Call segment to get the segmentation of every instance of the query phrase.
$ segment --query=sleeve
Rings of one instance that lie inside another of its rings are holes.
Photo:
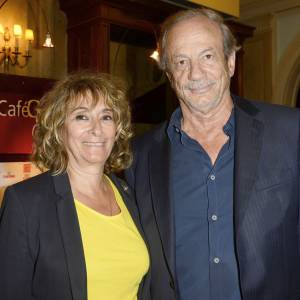
[[[33,277],[34,263],[29,250],[26,219],[22,205],[18,195],[16,193],[13,188],[8,188],[5,193],[0,214],[0,300],[19,300],[24,299],[28,300],[33,299],[31,292],[31,281]]]
[[[124,171],[124,178],[125,180],[132,190],[135,190],[135,167],[137,158],[137,154],[135,150],[136,148],[133,142],[131,145],[131,147],[133,150],[133,160],[132,164],[129,168]]]
[[[133,169],[131,166],[130,168],[125,170],[124,173],[125,180],[132,190],[133,188],[134,190],[134,174]]]

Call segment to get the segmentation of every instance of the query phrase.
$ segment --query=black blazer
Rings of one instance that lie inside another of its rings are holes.
[[[53,176],[47,172],[9,187],[6,189],[0,220],[0,300],[31,300],[35,299],[48,300],[87,300],[87,289],[85,261],[78,219],[69,181],[67,174]],[[126,184],[113,175],[110,177],[120,192],[127,207],[142,237],[143,233],[140,226],[138,214],[130,190]],[[146,275],[139,287],[138,299],[149,300],[149,275]]]
[[[235,142],[234,199],[234,234],[242,300],[293,300],[300,299],[299,213],[299,110],[256,102],[234,97],[235,115]],[[166,132],[167,122],[153,131],[137,139],[134,144],[134,162],[130,170],[126,174],[127,181],[134,189],[143,227],[149,243],[152,262],[152,275],[150,287],[153,298],[157,300],[176,299],[175,248],[173,203],[170,198],[170,184],[169,180],[170,168],[170,144]]]

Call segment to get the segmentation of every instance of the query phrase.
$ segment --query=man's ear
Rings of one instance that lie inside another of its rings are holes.
[[[228,72],[230,76],[231,78],[234,74],[235,68],[236,55],[236,51],[233,51],[229,56],[227,60],[227,61]]]

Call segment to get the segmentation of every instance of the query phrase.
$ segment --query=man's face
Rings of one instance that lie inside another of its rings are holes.
[[[234,74],[235,58],[235,52],[226,60],[224,55],[222,34],[217,24],[204,17],[194,17],[190,19],[181,21],[172,28],[168,33],[166,46],[168,63],[168,69],[167,74],[180,102],[182,108],[186,107],[189,111],[207,113],[213,112],[223,100],[231,96],[229,91],[230,81],[230,77]]]

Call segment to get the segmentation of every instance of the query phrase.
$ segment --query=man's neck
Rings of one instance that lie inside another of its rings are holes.
[[[207,112],[196,111],[186,107],[184,104],[181,104],[182,118],[181,123],[181,127],[183,131],[187,132],[192,132],[197,135],[202,133],[204,136],[208,133],[214,132],[218,132],[223,129],[224,126],[227,122],[231,114],[233,106],[233,100],[229,97],[212,110]]]
[[[192,112],[188,111],[183,108],[182,113],[183,117],[181,121],[181,127],[184,132],[190,137],[198,142],[203,148],[207,153],[211,160],[213,166],[223,145],[227,142],[228,138],[223,129],[224,126],[228,121],[232,112],[233,104],[231,97],[230,100],[221,104],[218,109],[213,112],[207,114],[196,112]]]

